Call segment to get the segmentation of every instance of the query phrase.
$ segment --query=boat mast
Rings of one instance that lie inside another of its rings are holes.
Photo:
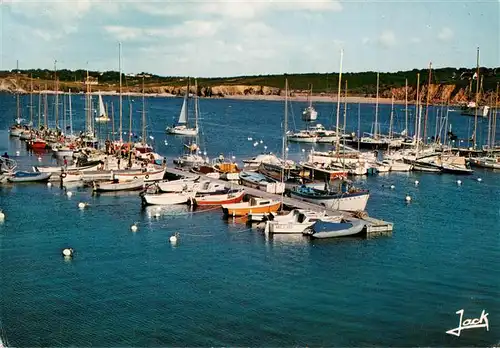
[[[128,141],[131,146],[132,140],[132,109],[133,109],[131,100],[129,100],[129,134]]]
[[[145,146],[146,142],[146,125],[145,106],[145,97],[144,80],[144,76],[143,74],[142,89],[142,141]]]
[[[492,112],[490,113],[488,113],[488,127],[487,144],[488,148],[491,148],[491,134],[492,128],[491,130],[492,124]],[[490,101],[491,109],[494,110],[493,105],[493,96],[490,96]]]
[[[47,95],[48,87],[46,83],[45,85],[44,102],[44,123],[45,129],[48,129],[48,93]]]
[[[358,103],[358,130],[357,137],[358,139],[357,143],[358,147],[357,149],[359,153],[360,149],[360,103]]]
[[[64,97],[64,93],[62,97],[63,99],[63,128],[62,133],[66,133],[66,126],[67,128],[66,121],[67,110],[66,107],[66,99]]]
[[[111,114],[112,130],[112,136],[113,142],[115,139],[115,128],[114,111],[114,104],[115,103],[111,102]]]
[[[495,103],[495,111],[493,115],[492,137],[491,139],[492,143],[492,148],[495,147],[496,133],[496,128],[497,122],[496,124],[497,119],[498,109],[498,103],[499,87],[499,83],[497,82],[496,94]]]
[[[19,85],[19,81],[17,76],[19,75],[19,63],[17,59],[16,64],[16,90],[17,88],[16,95],[16,123],[20,124],[21,122],[21,118],[20,101],[19,94],[20,96]]]
[[[30,78],[30,125],[32,128],[33,124],[33,88],[33,77],[31,73]]]
[[[394,95],[392,92],[391,99],[391,111],[390,116],[389,133],[389,140],[393,139],[392,138],[393,121],[394,111]]]
[[[55,117],[55,128],[57,133],[58,127],[58,113],[59,109],[58,98],[58,89],[57,72],[57,68],[56,63],[57,65],[57,60],[55,60],[54,63],[54,78],[55,106],[55,111],[54,109]]]
[[[418,144],[419,139],[418,136],[418,124],[419,106],[420,100],[419,89],[420,77],[420,73],[417,73],[417,83],[416,94],[415,113],[415,124],[414,131],[416,143]]]
[[[340,97],[341,91],[342,73],[343,53],[343,49],[341,49],[340,54],[340,64],[339,75],[338,88],[337,101],[336,122],[336,153],[338,159],[339,153],[340,141],[339,126],[340,118]]]
[[[406,77],[405,82],[405,131],[406,135],[404,136],[408,137],[409,133],[408,126],[408,80]]]
[[[198,123],[199,112],[198,97],[198,89],[197,80],[195,77],[195,87],[194,100],[195,118],[195,128],[198,140],[196,141],[199,143]],[[186,108],[186,113],[188,109],[189,108]],[[189,89],[188,92],[189,94]],[[187,120],[186,123],[187,125]]]
[[[286,149],[287,141],[287,136],[286,136],[288,124],[288,81],[286,77],[285,80],[285,101],[284,122],[283,126],[282,145],[282,154],[283,162],[281,168],[282,168],[281,173],[281,183],[284,184],[285,180],[285,174],[287,159],[287,153]],[[281,210],[283,210],[284,190],[281,193]]]
[[[377,72],[377,76],[376,95],[376,101],[375,120],[374,131],[373,138],[376,139],[378,138],[378,131],[377,133],[378,127],[378,119],[379,101],[379,72]]]
[[[476,145],[477,143],[476,139],[477,125],[478,112],[479,104],[479,91],[480,77],[479,64],[480,54],[479,47],[477,47],[477,73],[476,94],[476,100],[475,111],[474,120],[473,141],[473,149],[476,149]]]
[[[71,136],[73,136],[73,131],[72,114],[72,98],[71,89],[69,89],[68,101],[69,113],[70,131]]]
[[[120,143],[123,143],[123,139],[122,134],[123,130],[122,129],[122,79],[121,60],[121,42],[119,42],[119,130],[120,138],[119,136]]]
[[[428,113],[430,98],[430,89],[432,73],[432,62],[429,63],[429,68],[428,81],[427,88],[426,107],[425,115],[424,119],[423,140],[424,143],[427,143],[427,125]]]
[[[347,96],[348,86],[348,82],[346,79],[345,83],[345,87],[344,102],[344,110],[343,117],[344,117],[343,124],[343,133],[347,132],[346,131],[346,126],[347,108]]]
[[[312,105],[312,97],[313,85],[311,82],[310,86],[309,101],[309,106],[311,109]]]
[[[41,96],[40,85],[39,85],[38,104],[38,126],[39,130],[41,126],[41,108],[42,100]]]

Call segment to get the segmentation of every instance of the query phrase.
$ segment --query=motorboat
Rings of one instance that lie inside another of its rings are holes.
[[[320,219],[312,225],[311,229],[304,231],[304,234],[310,235],[313,238],[323,239],[324,238],[331,238],[355,235],[361,233],[365,227],[366,223],[359,219],[343,220],[340,222],[331,221]]]
[[[100,192],[128,191],[141,190],[144,186],[144,178],[139,178],[134,180],[128,181],[120,181],[117,179],[110,181],[103,182],[99,182],[93,181],[92,185],[93,187],[93,191]]]
[[[237,203],[241,202],[244,199],[245,191],[243,190],[236,191],[229,191],[228,193],[218,194],[214,194],[206,195],[199,197],[198,196],[193,199],[193,205],[219,205]]]
[[[52,173],[29,172],[25,171],[17,171],[19,172],[15,172],[12,176],[8,177],[8,181],[13,182],[41,182],[48,181]]]
[[[144,205],[169,205],[182,204],[186,204],[194,199],[196,195],[196,191],[182,191],[184,192],[163,193],[155,194],[151,194],[145,193],[141,194],[141,198]]]
[[[222,205],[223,214],[227,217],[230,216],[245,216],[251,213],[266,213],[275,212],[281,207],[281,202],[276,200],[253,197],[247,202],[235,203]]]
[[[159,190],[165,193],[180,192],[193,189],[195,184],[200,178],[200,176],[194,176],[190,177],[186,177],[181,179],[169,181],[161,181],[155,184],[158,186]]]
[[[334,191],[327,187],[327,190],[323,190],[312,187],[309,187],[305,185],[299,186],[290,191],[291,197],[308,202],[323,206],[328,209],[334,210],[353,211],[364,211],[370,195],[368,190],[362,190],[354,187],[347,181],[342,181],[340,190]]]
[[[317,221],[322,218],[326,218],[326,212],[317,212],[309,210],[297,209],[293,209],[289,214],[280,216],[275,216],[272,214],[268,214],[268,218],[265,222],[264,233],[277,234],[283,233],[288,234],[302,234],[304,230],[312,226]],[[341,215],[337,216],[329,217],[330,220],[341,221]]]

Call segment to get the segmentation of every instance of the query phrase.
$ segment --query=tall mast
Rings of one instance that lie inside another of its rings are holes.
[[[112,139],[115,140],[115,128],[114,111],[114,104],[112,101],[111,106],[111,114],[112,130]]]
[[[475,113],[474,120],[473,141],[473,148],[476,149],[476,145],[477,143],[476,139],[478,111],[479,105],[479,93],[480,77],[479,72],[480,74],[479,68],[479,64],[480,54],[479,47],[477,47],[477,73],[476,94],[476,98]]]
[[[418,119],[419,111],[420,97],[419,93],[420,85],[420,73],[417,73],[417,85],[416,94],[415,113],[415,125],[414,130],[416,142],[418,145],[419,140],[418,127]]]
[[[131,143],[132,141],[132,103],[129,99],[129,133],[128,142]]]
[[[424,122],[423,139],[424,143],[427,143],[427,125],[428,113],[430,98],[430,89],[432,73],[432,61],[431,63],[430,61],[429,66],[428,82],[427,89],[426,108],[424,120]]]
[[[377,76],[376,95],[376,104],[375,117],[375,121],[373,138],[376,139],[377,139],[378,117],[379,99],[379,72],[377,72]]]
[[[16,85],[17,90],[16,95],[16,123],[20,124],[21,123],[21,119],[20,100],[19,95],[20,95],[18,83],[19,81],[17,76],[19,75],[19,63],[17,59],[16,64]]]
[[[492,136],[492,140],[491,138],[492,143],[492,147],[496,146],[495,145],[496,137],[496,128],[497,122],[496,124],[497,119],[498,109],[498,103],[499,87],[499,83],[497,82],[496,92],[495,103],[495,111],[493,114]]]
[[[343,133],[347,132],[346,131],[346,126],[347,108],[347,96],[348,86],[348,82],[346,79],[345,83],[345,87],[344,102],[344,110],[343,117],[344,117],[343,124]]]
[[[197,96],[198,89],[197,80],[195,77],[195,89],[194,98],[195,116],[195,129],[198,130],[198,120],[199,114],[198,95]],[[189,94],[189,91],[188,92]],[[198,135],[198,132],[197,133]]]
[[[86,122],[86,127],[87,132],[90,132],[90,119],[91,111],[90,92],[90,88],[89,73],[87,68],[86,75]]]
[[[62,97],[63,99],[63,133],[66,133],[66,127],[67,129],[66,120],[67,111],[66,106],[66,99],[64,97],[64,93]]]
[[[31,73],[30,78],[30,126],[33,126],[33,106],[34,108],[33,101],[33,78]]]
[[[408,125],[408,79],[405,79],[405,128],[406,136],[410,135],[409,134]]]
[[[41,122],[41,106],[42,102],[40,86],[39,84],[38,89],[39,87],[38,100],[38,127],[40,130]]]
[[[57,132],[58,126],[58,113],[59,109],[58,98],[58,91],[57,72],[57,68],[56,63],[57,65],[57,60],[55,60],[54,63],[54,81],[55,101],[55,111],[54,109],[55,115],[55,128]]]
[[[394,94],[392,94],[391,97],[391,111],[390,116],[389,133],[389,139],[392,139],[393,120],[394,112]]]
[[[492,116],[493,112],[490,112],[488,114],[488,128],[487,141],[487,145],[489,149],[491,146],[491,136],[492,118],[493,118]],[[493,105],[493,97],[491,94],[490,99],[490,103],[488,104],[492,106],[491,107],[492,111],[494,110]]]
[[[142,140],[143,144],[146,144],[146,125],[145,106],[145,99],[144,80],[144,76],[143,74],[142,89]]]
[[[121,144],[123,142],[122,131],[123,133],[122,126],[122,79],[121,60],[121,41],[119,44],[119,132],[120,136],[119,139]]]
[[[281,173],[281,183],[283,184],[285,180],[285,175],[287,156],[286,146],[287,144],[287,139],[288,115],[288,81],[286,77],[285,80],[285,104],[284,121],[283,125],[282,146],[282,154],[283,162],[281,168],[282,168]],[[281,195],[281,209],[283,209],[284,190]]]
[[[44,102],[44,127],[47,128],[48,128],[48,97],[47,93],[48,89],[47,89],[48,87],[46,83],[45,85]]]
[[[69,89],[68,101],[69,113],[70,130],[70,134],[73,135],[73,131],[72,114],[72,98],[71,89]]]
[[[337,158],[339,154],[340,140],[339,128],[340,116],[340,98],[341,90],[342,74],[343,54],[343,49],[341,49],[340,54],[340,66],[339,73],[338,90],[337,101],[336,122],[336,150]]]

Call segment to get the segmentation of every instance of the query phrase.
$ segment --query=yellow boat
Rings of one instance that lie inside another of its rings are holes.
[[[277,212],[282,202],[270,199],[257,198],[253,197],[247,202],[228,204],[222,205],[222,209],[225,216],[245,216],[251,213],[264,213]]]

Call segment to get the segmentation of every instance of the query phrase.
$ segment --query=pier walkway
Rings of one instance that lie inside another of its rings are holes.
[[[234,183],[231,186],[236,189],[241,189],[245,190],[245,193],[251,196],[277,200],[282,201],[284,205],[290,208],[308,209],[314,211],[321,212],[326,211],[326,214],[332,216],[337,216],[342,215],[350,218],[363,220],[365,223],[365,231],[367,235],[385,234],[393,231],[393,223],[377,219],[370,217],[366,214],[362,214],[361,216],[357,216],[352,212],[333,210],[311,203],[288,197],[283,195],[271,193],[241,185]],[[200,176],[200,178],[208,180],[224,185],[228,185],[231,184],[227,181],[212,178],[203,174],[189,172],[175,168],[167,167],[167,173],[179,177],[193,177]]]

